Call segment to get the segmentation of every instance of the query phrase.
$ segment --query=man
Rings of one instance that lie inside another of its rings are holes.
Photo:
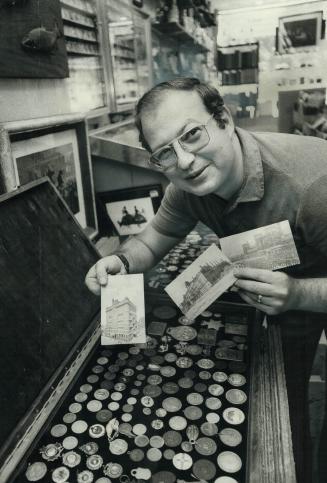
[[[288,219],[290,224],[301,261],[300,265],[278,272],[248,268],[234,271],[238,280],[235,285],[244,301],[264,312],[281,327],[294,450],[299,482],[309,483],[311,479],[310,442],[308,419],[307,391],[312,362],[322,329],[326,321],[327,297],[327,143],[320,139],[273,133],[251,133],[234,127],[233,121],[217,90],[191,78],[180,78],[157,85],[142,97],[137,105],[136,122],[142,144],[149,152],[152,166],[165,174],[170,181],[160,208],[153,220],[142,233],[123,244],[117,254],[101,259],[87,274],[86,283],[94,293],[100,294],[100,286],[107,283],[107,273],[143,272],[149,269],[188,233],[198,221],[202,221],[220,237],[241,232]]]

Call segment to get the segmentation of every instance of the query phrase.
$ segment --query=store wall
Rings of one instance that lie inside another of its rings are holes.
[[[280,5],[276,4],[250,8],[220,11],[218,17],[218,46],[235,45],[259,41],[259,78],[258,85],[240,86],[225,86],[221,88],[223,94],[234,94],[238,92],[254,92],[258,89],[257,109],[256,116],[270,116],[279,117],[278,102],[280,92],[310,89],[326,87],[327,81],[326,63],[327,59],[327,39],[322,39],[317,46],[306,47],[294,53],[281,54],[276,52],[275,46],[276,38],[276,31],[281,17],[322,11],[324,20],[327,16],[327,3],[323,1],[311,1],[303,2],[299,1],[287,1]]]

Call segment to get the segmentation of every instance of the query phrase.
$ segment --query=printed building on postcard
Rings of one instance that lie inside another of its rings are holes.
[[[185,284],[186,291],[185,291],[181,305],[180,304],[181,309],[184,313],[188,311],[192,306],[195,303],[204,295],[205,295],[210,288],[221,279],[225,271],[230,265],[227,263],[219,261],[214,261],[212,262],[207,262],[205,265],[201,266],[199,271],[190,281],[186,281]]]
[[[136,306],[130,301],[128,297],[126,297],[121,301],[113,299],[112,305],[106,309],[106,325],[103,332],[103,336],[112,338],[118,341],[129,343],[138,333],[138,324],[136,310]]]

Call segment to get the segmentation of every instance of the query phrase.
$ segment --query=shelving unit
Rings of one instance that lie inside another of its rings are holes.
[[[189,43],[193,43],[193,47],[200,52],[207,52],[211,50],[209,46],[199,42],[196,37],[186,30],[181,25],[176,22],[168,22],[166,23],[154,23],[151,27],[161,33],[168,34],[174,37],[179,41]]]
[[[257,43],[251,43],[249,44],[235,45],[218,48],[218,68],[221,78],[221,85],[258,84],[258,65],[259,47]]]

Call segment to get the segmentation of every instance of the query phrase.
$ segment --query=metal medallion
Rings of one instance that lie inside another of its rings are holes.
[[[61,437],[65,435],[67,431],[67,426],[63,424],[58,424],[52,427],[50,432],[52,436],[57,437]]]
[[[98,438],[102,437],[105,433],[105,428],[103,425],[99,424],[93,424],[89,429],[89,435],[94,438]]]
[[[81,420],[77,420],[72,424],[71,429],[75,434],[81,434],[85,432],[87,430],[88,426],[88,425],[85,421]]]
[[[240,457],[235,453],[230,451],[226,451],[221,453],[220,453],[217,458],[218,465],[224,472],[229,473],[235,473],[239,471],[242,467],[242,461]]]
[[[109,443],[109,449],[112,454],[116,455],[120,455],[126,453],[128,449],[128,443],[124,440],[120,438],[117,438],[115,439]]]
[[[149,461],[156,462],[162,459],[162,453],[158,448],[154,447],[148,450],[146,454]]]
[[[181,470],[185,470],[189,469],[193,465],[193,461],[191,456],[189,454],[185,453],[178,453],[174,455],[173,460],[173,464],[177,469]]]
[[[164,441],[167,447],[171,448],[176,447],[180,445],[182,441],[182,437],[180,433],[176,431],[167,431],[163,436]]]
[[[209,393],[213,395],[214,396],[219,396],[223,394],[224,392],[224,387],[219,384],[211,384],[213,385],[209,385],[208,389]]]
[[[215,371],[212,376],[214,381],[219,382],[224,382],[226,381],[228,376],[227,375],[225,372],[219,371]]]
[[[213,411],[213,410],[217,410],[221,408],[222,404],[221,400],[218,398],[214,397],[210,397],[206,399],[205,404],[207,408]]]
[[[200,405],[203,403],[204,399],[204,398],[201,394],[194,392],[193,393],[189,393],[186,398],[189,404],[194,405]]]
[[[137,448],[135,449],[133,449],[130,453],[129,451],[129,456],[131,460],[135,462],[139,462],[143,460],[145,455],[144,456],[144,452],[141,449]]]
[[[189,357],[185,356],[183,357],[179,357],[176,361],[176,365],[180,368],[188,369],[189,368],[193,365],[193,360]],[[175,371],[176,373],[176,370]]]
[[[102,408],[102,402],[98,400],[92,400],[88,402],[86,408],[91,412],[97,412],[101,410]]]
[[[106,389],[97,389],[94,393],[95,400],[96,399],[102,401],[108,398],[110,394],[108,390]]]
[[[62,466],[57,468],[52,472],[52,480],[56,483],[61,483],[66,482],[69,477],[70,473],[67,467]]]
[[[47,461],[54,461],[59,458],[62,453],[64,448],[63,447],[60,443],[52,443],[45,446],[41,447],[39,451],[42,456],[42,458],[46,460]]]
[[[196,406],[188,406],[183,411],[186,418],[193,421],[197,420],[201,418],[203,414],[203,412],[200,407]]]
[[[239,389],[231,389],[227,391],[226,396],[227,402],[228,400],[231,404],[238,405],[244,404],[247,400],[247,396],[246,396],[245,392]]]
[[[216,467],[212,461],[205,459],[200,459],[195,462],[192,469],[195,477],[202,481],[207,481],[211,480],[215,477],[216,473]]]
[[[241,374],[234,373],[229,375],[228,380],[229,383],[234,386],[237,387],[243,386],[246,382],[246,380],[245,376]]]
[[[222,442],[227,446],[231,447],[235,447],[239,445],[242,441],[242,437],[241,433],[237,430],[233,428],[225,428],[219,432],[219,437]]]
[[[223,411],[223,416],[224,420],[230,424],[234,425],[238,425],[243,423],[245,419],[245,416],[242,410],[238,408],[234,407],[229,407]]]
[[[195,442],[195,448],[198,453],[204,456],[208,456],[212,455],[216,452],[217,448],[217,446],[214,440],[208,437],[204,437],[197,439]]]
[[[168,412],[176,412],[180,410],[182,406],[182,402],[177,398],[173,397],[168,397],[162,401],[162,407]]]
[[[66,450],[70,450],[76,448],[78,445],[78,440],[76,437],[72,436],[69,436],[64,439],[62,444],[63,446]]]
[[[97,443],[93,442],[89,442],[79,447],[79,449],[85,453],[87,455],[93,455],[98,452],[99,447]]]
[[[197,330],[192,327],[188,326],[180,326],[178,327],[174,327],[167,329],[167,333],[177,340],[180,341],[184,341],[186,342],[194,339],[197,335]]]
[[[206,358],[204,358],[197,361],[198,368],[199,367],[203,369],[209,369],[213,367],[214,367],[215,363],[210,359]]]
[[[30,464],[27,469],[25,473],[25,475],[28,481],[38,481],[42,479],[46,475],[47,471],[47,467],[45,463],[43,462],[35,462],[31,464]]]
[[[202,433],[206,436],[208,436],[210,437],[215,435],[218,434],[218,427],[217,425],[213,423],[206,422],[202,424],[200,428]]]
[[[110,462],[103,467],[103,471],[105,475],[111,478],[119,478],[123,473],[123,468],[120,464],[116,463]]]
[[[68,451],[62,455],[62,460],[64,465],[69,467],[72,468],[79,465],[81,461],[81,456],[77,453],[73,451]]]

